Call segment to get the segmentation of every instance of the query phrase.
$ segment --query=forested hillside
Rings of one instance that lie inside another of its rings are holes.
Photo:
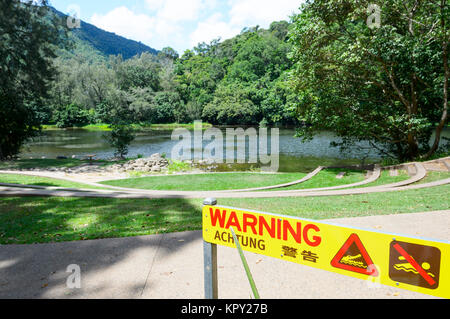
[[[54,61],[59,72],[51,91],[51,97],[48,101],[45,121],[63,127],[93,123],[110,123],[112,113],[118,110],[125,110],[119,114],[127,113],[128,121],[136,123],[169,123],[176,122],[187,123],[200,118],[214,124],[275,124],[288,124],[293,122],[292,118],[284,109],[290,97],[286,82],[286,73],[292,65],[288,58],[290,46],[287,42],[289,23],[285,21],[273,23],[268,30],[256,27],[243,30],[237,37],[221,42],[217,40],[208,44],[202,43],[191,50],[186,50],[181,56],[171,48],[165,48],[156,56],[146,52],[128,59],[121,55],[111,55],[107,60],[71,58],[64,54]]]
[[[81,20],[80,28],[73,28],[71,38],[76,44],[73,49],[60,53],[65,55],[68,57],[81,56],[88,59],[96,59],[101,58],[106,59],[111,55],[117,55],[121,54],[124,59],[127,59],[141,53],[146,52],[157,55],[158,51],[142,43],[133,40],[127,39],[114,33],[105,31]],[[50,14],[55,14],[64,23],[67,19],[66,15],[51,7],[50,8]]]

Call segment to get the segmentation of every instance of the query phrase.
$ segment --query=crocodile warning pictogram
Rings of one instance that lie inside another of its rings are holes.
[[[373,263],[368,253],[357,234],[353,233],[350,236],[332,260],[330,264],[334,267],[342,269],[359,273],[376,277],[378,274],[376,267],[368,267],[373,264]]]

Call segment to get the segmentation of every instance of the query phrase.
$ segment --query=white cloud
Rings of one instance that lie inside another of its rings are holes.
[[[134,40],[145,42],[150,42],[150,40],[154,34],[155,24],[155,19],[144,14],[137,14],[123,6],[114,9],[111,11],[104,15],[94,14],[91,18],[91,22],[98,27],[103,29]]]
[[[251,27],[257,25],[266,28],[270,25],[271,22],[281,20],[289,20],[289,16],[298,11],[298,9],[303,1],[297,0],[228,0],[231,6],[230,13],[230,24],[233,25],[245,27]]]
[[[196,30],[190,35],[191,46],[195,46],[199,43],[204,42],[208,43],[212,40],[219,38],[219,37],[223,40],[230,38],[239,33],[241,29],[234,28],[229,24],[222,20],[223,15],[219,13],[215,13],[206,20],[202,22],[198,23]]]
[[[145,1],[147,5],[147,6],[151,11],[155,11],[160,9],[163,5],[164,4],[164,0],[147,0]]]
[[[164,0],[166,1],[158,0],[146,0],[147,7],[152,10],[157,12],[156,19],[161,20],[169,21],[174,23],[184,21],[192,21],[198,19],[199,15],[201,11],[205,6],[205,0]]]
[[[163,46],[172,46],[176,47],[181,51],[180,47],[186,47],[188,40],[186,29],[189,29],[186,24],[193,23],[199,19],[202,12],[209,9],[210,10],[215,0],[145,0],[148,9],[152,12],[152,16],[155,20],[154,25],[154,31],[159,39],[159,42],[164,42]]]

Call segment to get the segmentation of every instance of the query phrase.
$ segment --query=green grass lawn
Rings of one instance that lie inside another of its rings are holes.
[[[75,182],[68,181],[45,177],[27,175],[13,174],[0,174],[0,183],[4,183],[26,185],[30,185],[52,187],[75,188],[100,189],[108,189],[107,187],[103,188],[89,185]]]
[[[399,170],[398,172],[398,176],[390,176],[390,174],[389,170],[382,170],[379,178],[375,181],[371,183],[359,186],[352,187],[352,188],[369,187],[384,185],[398,182],[408,180],[410,177],[407,172],[403,170]]]
[[[277,174],[263,173],[219,173],[217,174],[198,174],[176,175],[156,176],[135,178],[118,180],[114,180],[102,182],[103,184],[122,187],[159,190],[182,190],[186,191],[221,190],[240,189],[275,185],[294,181],[302,178],[307,174],[301,173],[281,173]]]
[[[103,238],[122,237],[195,230],[201,230],[201,215],[202,199],[152,199],[54,198],[29,197],[21,198],[12,198],[0,198],[0,244],[15,244],[38,243],[81,240]],[[378,215],[408,213],[450,209],[450,184],[432,188],[372,194],[340,196],[296,198],[219,199],[218,204],[319,220],[335,218]]]
[[[137,199],[83,198],[39,198],[16,198],[0,198],[0,244],[12,244],[39,243],[117,237],[122,237],[200,229],[201,225],[201,201],[188,201],[181,199],[163,199],[157,200]]]
[[[344,185],[359,182],[364,180],[365,176],[365,171],[363,171],[344,169],[328,168],[323,170],[309,180],[299,184],[294,185],[280,189],[281,190],[294,190],[299,189],[320,188],[327,187]],[[337,180],[336,176],[341,172],[346,172],[343,178]]]
[[[431,171],[428,171],[426,177],[415,184],[422,184],[431,182],[444,179],[450,178],[450,172]]]

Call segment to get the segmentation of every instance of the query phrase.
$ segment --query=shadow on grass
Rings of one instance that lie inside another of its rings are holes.
[[[96,274],[100,276],[116,269],[129,260],[133,255],[140,256],[150,265],[156,252],[168,255],[174,254],[194,240],[201,240],[201,234],[184,231],[201,229],[201,200],[197,203],[183,199],[114,199],[92,198],[1,198],[0,203],[0,244],[0,279],[0,298],[45,298],[54,293],[59,297],[70,298],[69,291],[75,297],[80,297],[85,292],[93,293],[90,287],[76,291],[65,288],[67,278],[70,274],[65,272],[69,264],[80,265],[83,278]],[[135,297],[142,292],[144,281],[138,283],[127,282],[125,286],[129,291],[121,291],[124,296]],[[176,245],[161,244],[162,236],[174,236],[164,234],[178,231]],[[127,237],[119,240],[93,240],[97,239]],[[44,245],[21,245],[26,243],[49,243]],[[102,292],[98,286],[96,293],[109,295],[107,291]],[[136,237],[136,236],[155,234],[156,236]],[[114,286],[113,282],[108,287]]]

